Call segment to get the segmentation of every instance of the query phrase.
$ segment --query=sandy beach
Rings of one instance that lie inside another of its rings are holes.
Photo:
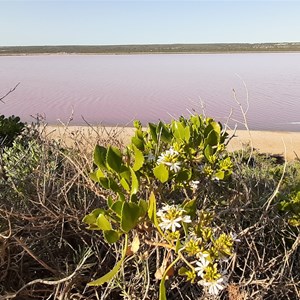
[[[248,144],[262,153],[278,154],[284,156],[286,156],[287,160],[292,160],[300,156],[300,132],[262,131],[252,131],[236,130],[228,145],[228,150],[232,151],[245,148]],[[128,143],[135,129],[131,127],[99,127],[77,126],[70,126],[66,127],[62,126],[46,126],[45,133],[47,137],[57,139],[59,138],[64,140],[68,144],[72,144],[77,137],[79,137],[86,142],[86,147],[93,147],[96,143],[100,143],[105,140],[107,144],[111,140],[116,139],[120,140],[124,144]],[[230,136],[234,133],[229,131],[229,132]]]

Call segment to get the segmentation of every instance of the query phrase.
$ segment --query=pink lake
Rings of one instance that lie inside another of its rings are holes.
[[[5,104],[0,104],[0,114],[11,115],[19,115],[23,121],[31,122],[36,114],[43,114],[49,124],[59,124],[58,120],[66,122],[74,110],[72,125],[86,124],[83,119],[92,124],[117,125],[131,125],[134,119],[140,119],[144,124],[161,120],[169,121],[172,117],[187,116],[193,111],[202,113],[204,108],[206,114],[224,123],[231,112],[231,128],[242,119],[240,109],[234,98],[232,90],[236,90],[236,96],[245,109],[247,104],[246,100],[247,94],[244,82],[249,94],[249,109],[247,115],[249,127],[254,130],[267,130],[300,131],[300,53],[242,53],[240,54],[164,54],[142,55],[50,55],[28,56],[0,56],[0,97],[19,82],[18,88],[5,99]],[[238,129],[244,129],[239,124]]]

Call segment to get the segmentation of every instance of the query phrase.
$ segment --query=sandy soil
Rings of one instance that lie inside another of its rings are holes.
[[[262,131],[253,131],[249,132],[241,130],[238,130],[228,144],[228,150],[231,151],[245,148],[247,144],[252,146],[260,152],[265,153],[278,154],[286,156],[287,160],[295,159],[297,154],[300,158],[300,132],[284,132]],[[118,139],[126,144],[128,143],[134,131],[134,128],[128,127],[124,128],[118,127],[95,127],[91,128],[86,126],[71,126],[67,127],[59,126],[47,126],[44,131],[48,137],[57,139],[58,138],[64,139],[65,143],[72,144],[76,137],[82,137],[83,143],[85,142],[87,146],[93,147],[98,142],[109,139]],[[234,133],[228,132],[232,135]]]

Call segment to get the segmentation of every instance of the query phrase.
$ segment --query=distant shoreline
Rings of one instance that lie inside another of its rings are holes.
[[[174,44],[140,45],[116,45],[94,46],[80,46],[76,45],[62,46],[0,46],[0,56],[23,55],[103,55],[120,55],[143,54],[217,54],[252,53],[296,53],[300,52],[300,42],[296,42],[294,43],[256,43],[252,44],[242,43],[203,44]]]

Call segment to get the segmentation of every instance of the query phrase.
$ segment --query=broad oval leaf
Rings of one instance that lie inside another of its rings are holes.
[[[123,204],[123,201],[119,200],[115,202],[114,202],[112,206],[111,205],[111,209],[115,212],[117,216],[121,217],[122,208]]]
[[[85,223],[89,225],[95,224],[97,219],[100,214],[104,213],[105,210],[100,208],[98,208],[94,210],[90,213],[84,217],[82,221]]]
[[[180,121],[173,121],[172,124],[172,128],[173,134],[175,138],[182,141],[185,140],[185,129],[183,125]]]
[[[96,225],[97,225],[99,229],[104,230],[111,230],[112,228],[110,223],[108,219],[106,218],[104,214],[99,214],[98,218],[97,216]]]
[[[197,202],[196,199],[193,199],[188,201],[184,204],[183,209],[185,210],[186,214],[191,216],[192,218],[195,217],[196,217],[197,206]]]
[[[104,233],[103,234],[106,241],[111,244],[117,242],[120,238],[120,233],[114,230],[106,230],[102,232]]]
[[[140,151],[134,144],[133,146],[135,161],[133,167],[132,167],[134,171],[138,171],[143,166],[144,162],[144,157],[142,151]]]
[[[134,170],[131,168],[130,167],[131,177],[131,195],[136,194],[138,192],[139,186],[139,181]]]
[[[154,142],[156,143],[158,142],[156,129],[157,127],[155,124],[151,123],[148,124],[151,136]]]
[[[102,178],[103,177],[99,178],[99,182],[103,188],[107,189],[111,188],[109,186],[109,179],[104,177]]]
[[[124,189],[128,192],[130,191],[130,187],[128,183],[125,179],[126,178],[121,178],[120,183]]]
[[[157,134],[158,138],[158,140],[161,140],[167,143],[170,143],[172,140],[172,134],[164,123],[160,121],[156,129]]]
[[[205,140],[205,145],[216,146],[219,144],[220,140],[220,134],[214,130],[210,131],[210,132]]]
[[[154,168],[153,171],[155,177],[163,183],[166,182],[169,178],[169,173],[168,169],[165,165],[161,164],[160,164]]]
[[[132,229],[137,225],[140,214],[140,210],[139,206],[135,203],[131,202],[124,202],[122,207],[121,218],[121,229],[126,233],[130,231]]]
[[[138,149],[143,151],[144,149],[144,141],[136,136],[132,137],[131,141],[133,145],[135,145]]]
[[[123,164],[122,159],[122,155],[119,149],[115,147],[111,146],[108,147],[106,158],[106,162],[109,168],[117,172],[118,174],[121,170],[121,168]]]
[[[140,216],[143,217],[145,216],[148,210],[148,205],[147,201],[146,201],[142,199],[140,199],[138,203],[138,205],[140,209]]]
[[[213,152],[212,147],[209,145],[207,145],[204,150],[204,155],[206,159],[210,162],[211,162],[212,158],[211,158],[213,154]]]
[[[94,152],[94,163],[100,168],[106,168],[106,159],[107,149],[105,147],[98,145],[96,145]]]

